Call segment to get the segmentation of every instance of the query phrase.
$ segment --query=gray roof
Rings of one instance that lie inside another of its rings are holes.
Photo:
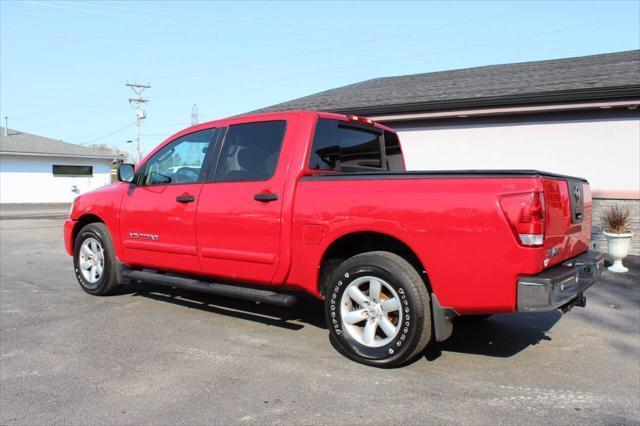
[[[11,129],[7,129],[7,136],[4,135],[4,127],[0,131],[0,152],[5,153],[11,153],[25,155],[47,155],[86,158],[102,158],[109,159],[124,158],[124,154],[111,153],[101,150],[65,142],[23,132]]]
[[[473,68],[391,77],[378,78],[321,92],[261,109],[256,112],[291,110],[316,110],[347,113],[383,113],[423,111],[461,107],[526,104],[542,102],[607,99],[640,96],[640,50],[553,60],[486,66]]]

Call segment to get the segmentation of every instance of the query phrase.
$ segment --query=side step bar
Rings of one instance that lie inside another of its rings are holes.
[[[123,267],[121,271],[122,278],[132,280],[137,280],[154,284],[207,293],[234,298],[271,304],[281,306],[290,307],[296,304],[297,300],[295,295],[280,293],[272,291],[225,284],[202,281],[195,279],[173,275],[169,275],[155,272],[139,270],[134,270]]]

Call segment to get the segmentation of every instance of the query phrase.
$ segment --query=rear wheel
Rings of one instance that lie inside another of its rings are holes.
[[[110,236],[107,227],[101,223],[92,223],[82,228],[77,235],[74,245],[74,270],[78,281],[82,289],[86,292],[93,295],[107,295],[112,293],[118,284],[117,280],[116,261]]]
[[[403,258],[393,253],[378,251],[357,255],[343,262],[334,272],[329,279],[327,297],[325,303],[325,313],[332,338],[350,359],[366,364],[381,367],[394,367],[410,361],[422,352],[431,338],[431,317],[429,296],[425,285],[415,269]]]

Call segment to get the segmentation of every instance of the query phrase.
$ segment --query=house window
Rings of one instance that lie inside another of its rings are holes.
[[[65,165],[52,165],[52,172],[54,176],[93,176],[93,166],[87,166]]]

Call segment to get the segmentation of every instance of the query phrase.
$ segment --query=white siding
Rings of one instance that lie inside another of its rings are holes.
[[[0,158],[0,203],[35,203],[70,202],[79,194],[110,183],[111,159],[87,159],[60,157],[20,156],[2,154]],[[93,176],[53,176],[52,171],[53,164],[60,165],[72,165],[93,166]],[[79,189],[76,193],[72,192],[73,184]]]
[[[614,118],[567,121],[536,122],[532,121],[518,123],[438,126],[428,124],[407,126],[400,123],[391,124],[399,133],[408,170],[468,169],[534,169],[588,178],[594,190],[640,190],[640,118]]]

